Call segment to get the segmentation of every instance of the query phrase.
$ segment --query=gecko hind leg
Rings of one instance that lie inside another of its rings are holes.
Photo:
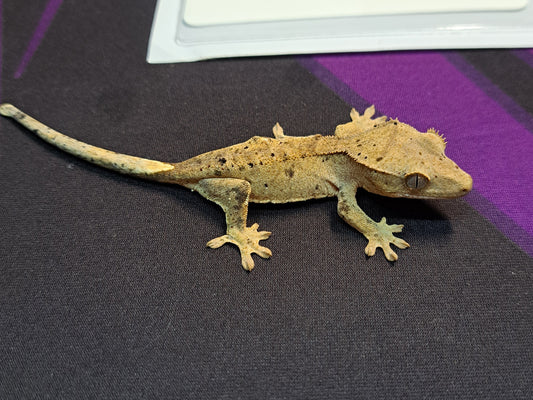
[[[254,262],[252,258],[253,252],[263,258],[269,258],[272,254],[270,250],[263,246],[259,245],[259,241],[267,239],[271,234],[271,232],[263,231],[258,231],[258,224],[254,224],[250,227],[246,227],[248,209],[248,205],[251,188],[250,183],[244,180],[229,178],[211,178],[201,180],[193,189],[199,192],[203,197],[216,203],[224,210],[226,219],[227,230],[225,235],[213,239],[207,243],[207,247],[216,248],[220,247],[226,243],[232,243],[239,247],[243,268],[248,271],[254,269]]]

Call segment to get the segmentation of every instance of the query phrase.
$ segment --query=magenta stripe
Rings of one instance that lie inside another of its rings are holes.
[[[30,41],[28,46],[14,75],[14,78],[17,79],[21,77],[45,35],[63,0],[49,0],[45,9],[42,14],[39,22]]]
[[[315,59],[349,87],[370,103],[374,103],[381,112],[392,117],[397,117],[421,130],[435,126],[447,137],[449,144],[446,153],[473,176],[475,190],[506,215],[531,236],[533,235],[533,186],[531,179],[533,168],[533,135],[446,59],[441,54],[433,52],[385,53],[319,56]]]

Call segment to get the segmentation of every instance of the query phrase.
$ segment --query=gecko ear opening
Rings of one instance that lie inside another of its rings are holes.
[[[429,183],[430,179],[425,175],[421,173],[417,172],[413,173],[410,173],[405,176],[405,181],[406,185],[409,189],[420,190],[418,189],[423,189]]]

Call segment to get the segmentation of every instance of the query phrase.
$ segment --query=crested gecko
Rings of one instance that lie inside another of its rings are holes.
[[[403,249],[409,247],[409,243],[393,235],[402,231],[403,225],[387,224],[385,217],[377,222],[368,217],[358,205],[355,197],[358,187],[382,196],[423,199],[428,198],[455,198],[467,194],[472,188],[472,178],[444,154],[446,142],[433,128],[424,133],[396,119],[373,118],[376,109],[372,105],[361,115],[353,108],[350,114],[352,122],[337,126],[334,135],[286,136],[278,122],[273,129],[274,138],[255,136],[242,143],[205,153],[177,163],[162,162],[117,153],[81,142],[55,131],[29,116],[10,104],[1,104],[0,114],[14,119],[49,143],[87,161],[118,172],[161,182],[179,184],[196,192],[219,205],[224,211],[227,225],[226,234],[208,241],[207,246],[215,249],[229,242],[239,247],[243,269],[250,271],[254,266],[253,253],[265,258],[272,256],[271,250],[258,243],[270,237],[270,232],[258,230],[258,223],[247,226],[248,203],[284,203],[336,196],[338,200],[338,213],[343,220],[363,234],[369,240],[364,253],[372,257],[378,248],[382,249],[387,260],[395,261],[398,257],[390,245]]]

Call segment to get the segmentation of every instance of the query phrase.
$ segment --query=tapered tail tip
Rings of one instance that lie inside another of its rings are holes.
[[[12,104],[6,103],[2,103],[4,104],[0,104],[0,115],[2,115],[8,117],[12,117],[17,110]]]

